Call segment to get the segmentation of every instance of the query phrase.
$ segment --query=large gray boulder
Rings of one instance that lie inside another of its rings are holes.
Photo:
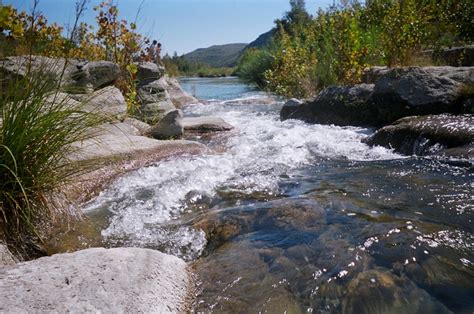
[[[121,76],[121,72],[119,66],[113,62],[105,61],[83,62],[73,59],[68,59],[60,58],[54,59],[41,56],[14,56],[0,60],[0,72],[5,79],[1,81],[4,85],[7,82],[23,77],[31,76],[32,73],[36,73],[41,79],[53,82],[60,83],[62,90],[71,93],[87,93],[111,84]]]
[[[0,312],[39,312],[94,312],[115,313],[132,312],[143,313],[148,312],[173,313],[185,311],[190,284],[190,278],[184,261],[176,257],[164,254],[154,250],[134,248],[119,248],[111,249],[96,248],[65,254],[59,254],[7,267],[0,268]]]
[[[363,84],[350,87],[342,86],[332,86],[327,88],[320,92],[314,100],[303,103],[293,99],[287,102],[283,107],[280,114],[281,120],[290,119],[299,119],[311,123],[345,125],[367,126],[374,124],[375,117],[375,113],[371,105],[370,98],[375,85]]]
[[[107,86],[107,87],[100,89],[96,91],[91,94],[74,94],[69,96],[74,99],[83,103],[85,109],[93,112],[102,113],[111,116],[116,117],[120,117],[126,115],[127,111],[127,104],[124,97],[119,89],[113,86]]]
[[[376,83],[371,98],[371,100],[377,112],[377,124],[383,124],[390,123],[402,117],[414,115],[421,115],[445,113],[459,111],[459,101],[462,84],[446,77],[436,76],[420,68],[399,68],[391,71],[379,78]]]
[[[474,142],[474,115],[459,115],[444,114],[440,115],[413,116],[400,119],[390,125],[383,127],[364,141],[368,144],[391,148],[400,153],[408,155],[429,155],[438,153],[446,149],[465,146],[470,144]]]
[[[151,62],[141,62],[139,63],[134,63],[137,67],[137,80],[139,81],[139,85],[146,85],[152,82],[160,79],[165,73],[165,68],[161,65]]]
[[[152,137],[156,139],[165,139],[181,137],[184,133],[184,128],[182,124],[182,114],[181,110],[175,110],[171,110],[165,113],[160,121],[151,127],[150,132]]]
[[[96,90],[112,84],[115,81],[121,76],[121,70],[117,64],[109,61],[95,61],[91,62],[80,63],[76,66],[78,71],[71,73],[70,77],[72,81],[69,87],[73,92],[76,87],[85,91]]]
[[[219,131],[225,131],[232,130],[233,126],[225,122],[222,118],[206,116],[204,117],[187,117],[182,119],[182,124],[185,131],[200,133],[214,132]]]
[[[0,60],[0,88],[1,86],[0,94],[8,90],[7,86],[25,78],[39,80],[45,83],[51,83],[51,89],[55,88],[61,78],[61,86],[66,87],[73,85],[75,81],[71,79],[72,74],[76,72],[78,63],[76,60],[67,60],[62,58],[54,59],[41,56],[12,56]]]

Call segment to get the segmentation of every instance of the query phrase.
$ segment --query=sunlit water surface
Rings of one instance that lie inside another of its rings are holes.
[[[289,313],[310,312],[321,313],[340,312],[363,313],[397,312],[401,313],[462,312],[471,313],[474,309],[474,240],[472,223],[474,207],[474,171],[469,165],[460,166],[433,159],[400,156],[384,148],[371,148],[360,142],[374,130],[351,127],[312,125],[292,120],[281,122],[278,117],[282,101],[257,91],[233,78],[216,79],[184,79],[181,85],[190,92],[210,101],[205,105],[193,105],[184,109],[185,116],[217,116],[236,127],[233,131],[211,137],[190,136],[212,148],[207,155],[173,158],[136,171],[118,180],[83,209],[89,216],[102,221],[102,242],[113,247],[126,245],[153,248],[190,260],[199,280],[194,310],[198,312],[248,312]]]

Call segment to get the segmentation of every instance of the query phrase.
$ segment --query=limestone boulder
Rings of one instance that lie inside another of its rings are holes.
[[[148,249],[130,248],[117,248],[111,249],[96,248],[65,254],[59,254],[11,266],[0,268],[0,312],[101,312],[108,313],[131,312],[147,312],[151,310],[162,313],[173,313],[185,311],[190,279],[185,262],[179,258]]]
[[[184,133],[184,130],[182,122],[182,114],[181,110],[170,110],[164,114],[161,120],[151,127],[150,132],[152,137],[156,139],[165,139],[181,137]]]
[[[0,60],[0,72],[5,79],[1,82],[4,84],[21,77],[25,77],[35,75],[46,81],[50,80],[52,84],[59,84],[62,90],[69,93],[88,93],[106,86],[110,85],[118,79],[121,75],[121,71],[118,65],[112,62],[106,61],[81,62],[75,59],[51,58],[40,56],[13,56]]]

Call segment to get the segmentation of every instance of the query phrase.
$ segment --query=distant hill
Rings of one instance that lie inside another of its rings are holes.
[[[187,60],[194,62],[198,62],[203,63],[209,65],[213,67],[232,67],[236,65],[239,57],[242,51],[248,44],[242,43],[235,43],[233,44],[220,45],[216,45],[206,48],[201,48],[189,53],[185,54],[184,57]]]
[[[276,30],[277,29],[271,29],[271,30],[267,32],[262,34],[255,40],[246,46],[245,49],[253,48],[257,48],[258,49],[266,47],[270,44],[274,34],[275,34]]]

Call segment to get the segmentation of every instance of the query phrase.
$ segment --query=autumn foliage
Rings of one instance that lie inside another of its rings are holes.
[[[24,12],[19,13],[16,9],[10,6],[4,6],[0,8],[0,57],[12,55],[40,55],[57,58],[58,57],[80,59],[92,61],[97,60],[106,60],[115,62],[122,68],[124,76],[117,84],[124,94],[131,112],[138,106],[137,95],[134,81],[137,69],[132,63],[147,58],[147,53],[144,48],[149,44],[149,40],[136,31],[137,26],[135,22],[129,22],[120,18],[118,7],[110,0],[105,0],[92,9],[96,12],[96,25],[91,25],[79,21],[80,16],[85,8],[86,1],[76,1],[76,19],[74,27],[66,32],[64,28],[54,23],[50,24],[44,16],[35,12],[28,13]]]
[[[426,49],[439,49],[458,45],[471,44],[474,40],[474,27],[472,21],[474,14],[474,7],[469,0],[450,1],[384,0],[367,0],[363,4],[357,1],[342,1],[326,10],[320,10],[313,16],[306,12],[304,0],[290,0],[291,10],[281,19],[276,21],[275,34],[272,44],[264,49],[265,53],[260,53],[250,50],[242,57],[237,70],[241,77],[282,95],[294,97],[305,97],[313,95],[320,89],[332,84],[350,84],[359,82],[365,67],[376,65],[399,66],[420,64],[420,52]],[[272,62],[261,63],[257,59],[263,56]]]

